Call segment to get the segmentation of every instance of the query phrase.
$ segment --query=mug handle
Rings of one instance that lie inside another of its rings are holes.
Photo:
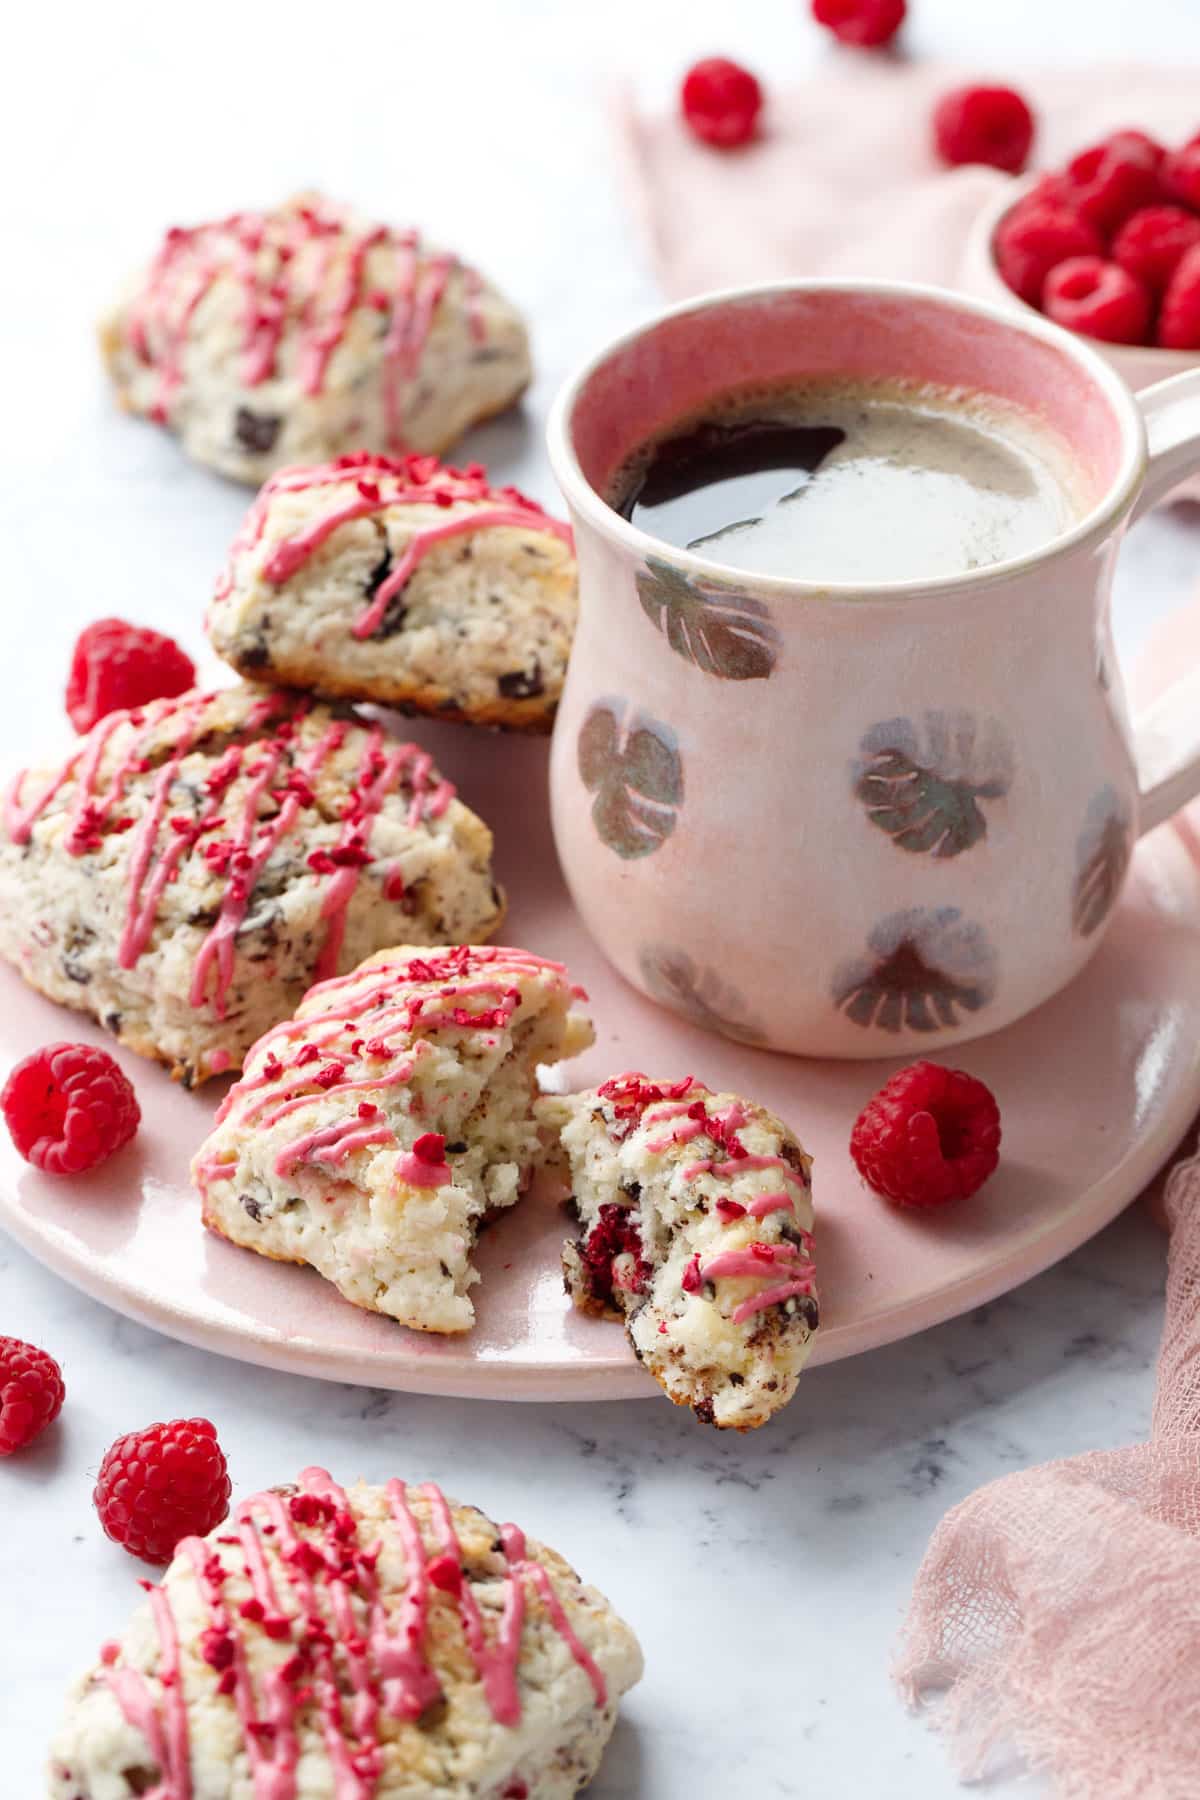
[[[1139,834],[1143,834],[1172,816],[1200,792],[1200,669],[1198,665],[1170,686],[1134,720],[1133,735],[1140,796]],[[1158,383],[1136,395],[1147,427],[1149,458],[1144,484],[1131,513],[1131,524],[1155,506],[1187,476],[1200,473],[1200,367]]]

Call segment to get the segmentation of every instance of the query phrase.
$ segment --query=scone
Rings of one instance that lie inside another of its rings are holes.
[[[397,939],[423,943],[484,938],[504,911],[491,871],[492,835],[440,775],[426,752],[388,737],[381,727],[282,690],[240,685],[213,693],[194,692],[102,718],[60,767],[25,771],[7,792],[0,824],[0,952],[43,994],[93,1016],[133,1051],[162,1060],[189,1086],[239,1064],[246,1050],[268,1027],[291,1013],[309,986]]]
[[[215,651],[243,675],[487,725],[549,731],[563,684],[577,610],[577,583],[570,529],[512,488],[493,489],[478,464],[460,472],[429,457],[385,458],[363,452],[317,466],[283,469],[266,483],[235,542],[207,618]]]
[[[542,1151],[534,1112],[538,1066],[573,1056],[593,1041],[590,1022],[578,1007],[584,997],[561,966],[518,949],[457,947],[426,952],[408,945],[379,953],[347,977],[321,984],[306,995],[293,1020],[276,1027],[255,1046],[192,1165],[206,1225],[231,1241],[275,1259],[311,1264],[353,1303],[421,1330],[452,1334],[470,1329],[475,1316],[468,1290],[478,1279],[470,1256],[481,1221],[518,1200]]]
[[[809,1157],[785,1125],[766,1110],[729,1093],[715,1094],[689,1078],[672,1083],[626,1073],[587,1093],[542,1099],[538,1114],[560,1137],[583,1235],[563,1248],[566,1289],[580,1310],[623,1319],[633,1351],[676,1404],[689,1405],[704,1423],[744,1430],[763,1425],[793,1394],[818,1324]]]
[[[442,452],[474,424],[512,405],[527,385],[531,374],[526,329],[511,305],[471,267],[423,242],[415,231],[376,224],[315,194],[304,194],[271,211],[239,213],[211,223],[168,231],[159,249],[100,325],[101,349],[122,407],[172,429],[192,457],[235,479],[256,484],[283,464],[320,461],[353,449]]]
[[[641,1678],[643,1658],[635,1636],[596,1589],[585,1585],[560,1555],[470,1507],[449,1502],[433,1484],[338,1487],[326,1472],[313,1467],[292,1484],[252,1496],[210,1537],[184,1539],[164,1577],[70,1696],[65,1721],[51,1750],[48,1793],[55,1800],[408,1800],[566,1800],[592,1779],[612,1731],[620,1697]]]

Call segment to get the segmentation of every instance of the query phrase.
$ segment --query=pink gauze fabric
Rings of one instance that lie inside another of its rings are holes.
[[[1166,1311],[1150,1443],[1133,1448],[1090,1453],[1009,1476],[981,1488],[949,1513],[937,1529],[918,1574],[896,1669],[901,1687],[914,1702],[942,1692],[936,1717],[964,1777],[982,1777],[1010,1750],[1052,1777],[1063,1800],[1194,1800],[1200,1793],[1200,1158],[1194,1156],[1174,1169],[1165,1196],[1171,1226]]]
[[[717,151],[693,139],[677,113],[647,113],[628,93],[618,96],[617,119],[628,192],[643,227],[659,281],[669,298],[680,299],[714,288],[791,276],[884,276],[957,286],[966,235],[977,210],[1012,178],[991,169],[941,167],[931,148],[930,118],[937,98],[951,87],[979,80],[1014,84],[1039,115],[1033,163],[1053,167],[1110,130],[1137,125],[1177,142],[1200,130],[1200,89],[1194,71],[1109,65],[1073,70],[974,69],[906,61],[898,56],[832,51],[820,73],[803,86],[777,87],[761,69],[768,95],[760,139],[735,153]]]

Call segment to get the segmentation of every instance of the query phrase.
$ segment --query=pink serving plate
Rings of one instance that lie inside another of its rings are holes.
[[[814,1156],[823,1323],[813,1361],[829,1361],[891,1342],[973,1308],[1049,1266],[1101,1228],[1148,1183],[1200,1110],[1200,872],[1174,827],[1162,827],[1141,842],[1119,915],[1101,951],[1076,983],[1026,1020],[957,1054],[996,1091],[1004,1116],[1005,1158],[997,1177],[967,1206],[929,1219],[895,1213],[862,1187],[846,1152],[853,1117],[896,1064],[811,1062],[748,1049],[685,1024],[644,1000],[605,964],[572,909],[555,862],[548,829],[546,746],[423,724],[412,729],[494,828],[511,905],[505,938],[566,962],[590,992],[600,1042],[565,1073],[571,1085],[585,1085],[625,1068],[697,1077],[756,1097],[791,1121]],[[0,1131],[0,1220],[32,1254],[94,1297],[172,1337],[254,1363],[385,1389],[514,1400],[624,1399],[658,1392],[628,1351],[621,1328],[572,1313],[562,1291],[558,1252],[566,1228],[555,1191],[544,1182],[489,1230],[480,1248],[476,1330],[461,1339],[424,1336],[352,1307],[312,1271],[265,1261],[205,1233],[187,1176],[188,1158],[208,1128],[223,1082],[189,1095],[153,1066],[121,1052],[143,1104],[144,1124],[135,1144],[89,1178],[57,1182],[26,1167]],[[100,1032],[29,991],[11,971],[0,968],[0,1069],[41,1043],[69,1035],[104,1041]],[[727,870],[732,906],[738,885]]]

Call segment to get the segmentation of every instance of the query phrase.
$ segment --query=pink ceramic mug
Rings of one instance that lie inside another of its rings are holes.
[[[1092,348],[1047,322],[929,288],[896,283],[812,281],[718,293],[670,310],[597,354],[558,396],[549,428],[550,454],[575,527],[581,582],[581,617],[552,750],[552,806],[556,846],[575,901],[594,938],[631,983],[690,1019],[763,1047],[815,1055],[863,1058],[949,1045],[1005,1026],[1058,991],[1095,953],[1121,887],[1135,839],[1200,790],[1200,671],[1186,679],[1131,728],[1110,634],[1110,586],[1125,527],[1200,463],[1200,370],[1133,395]],[[648,439],[728,390],[813,376],[920,380],[1001,397],[1038,415],[1068,446],[1088,502],[1081,521],[1034,553],[958,576],[866,586],[824,585],[740,573],[655,540],[612,510],[603,497],[624,459]]]

